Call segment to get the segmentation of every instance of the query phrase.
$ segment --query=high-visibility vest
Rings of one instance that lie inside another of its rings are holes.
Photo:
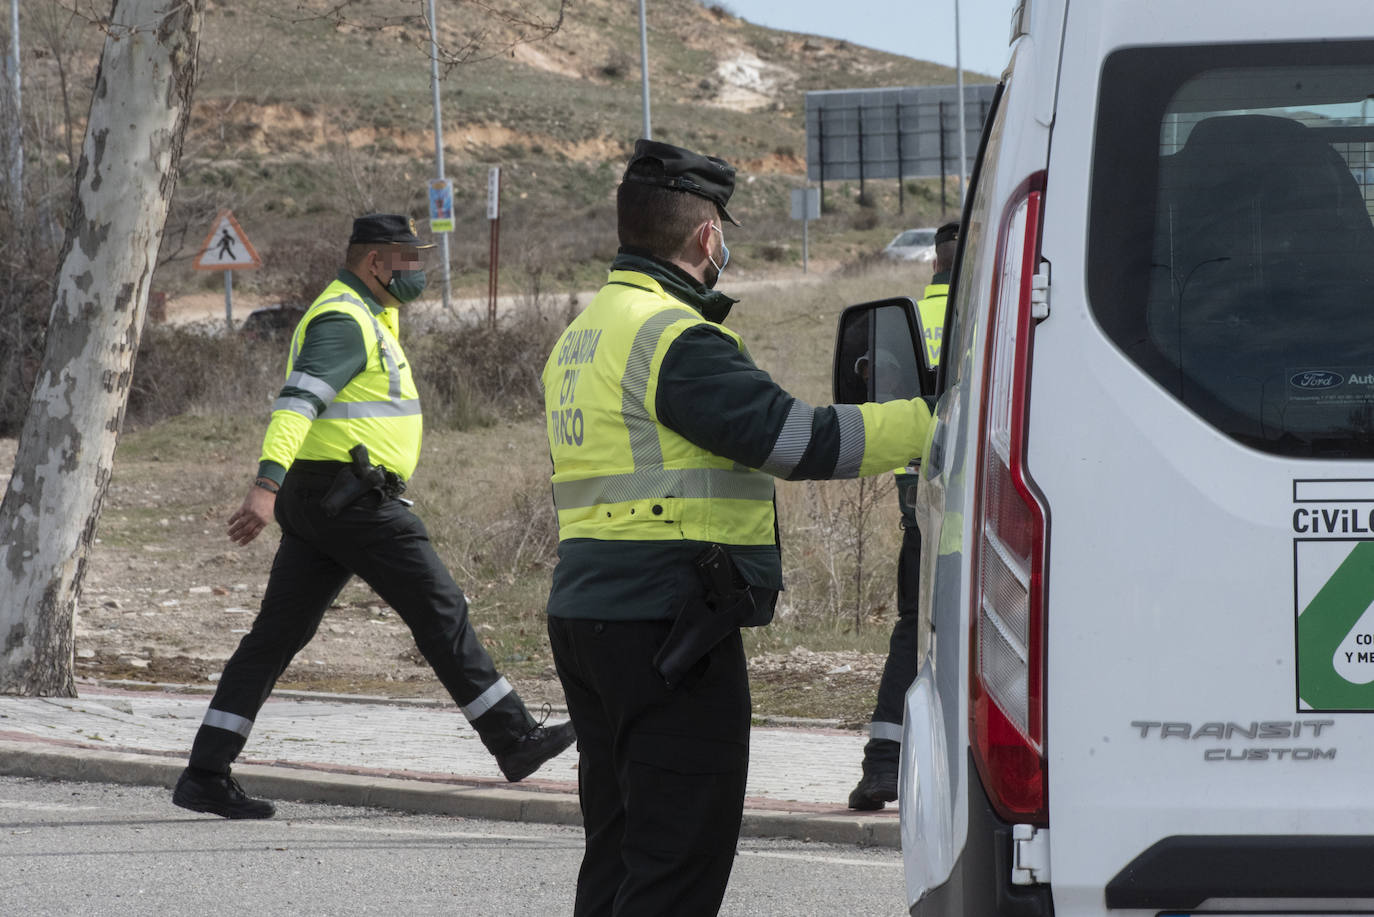
[[[606,284],[560,337],[545,365],[542,378],[553,467],[553,493],[562,540],[577,538],[648,541],[689,540],[736,545],[766,545],[775,543],[773,478],[698,447],[657,421],[656,404],[660,365],[671,344],[687,329],[708,323],[699,313],[667,294],[655,279],[637,271],[613,271]],[[740,337],[722,326],[712,326],[742,348]]]
[[[927,365],[933,369],[939,364],[949,285],[942,283],[933,283],[926,286],[923,298],[917,304],[927,358]]]
[[[321,293],[294,330],[287,368],[287,385],[311,391],[327,405],[316,417],[313,404],[303,399],[279,398],[272,410],[291,410],[313,419],[295,459],[350,462],[349,449],[360,443],[367,447],[371,463],[381,465],[407,480],[418,463],[422,434],[422,419],[419,398],[409,365],[397,337],[397,310],[387,309],[377,317],[344,282],[336,280]],[[336,393],[320,380],[297,373],[294,367],[311,321],[330,312],[344,313],[358,323],[367,353],[364,368]]]

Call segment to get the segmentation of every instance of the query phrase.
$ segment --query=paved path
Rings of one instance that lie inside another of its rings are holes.
[[[412,703],[327,695],[298,695],[271,699],[259,716],[236,773],[250,791],[267,796],[560,823],[576,823],[576,754],[567,752],[518,785],[507,784],[475,734],[455,708],[428,702]],[[79,698],[0,698],[0,773],[172,786],[209,700],[204,693],[83,687]],[[756,727],[752,730],[750,775],[747,788],[745,834],[898,846],[896,810],[861,815],[845,809],[846,796],[858,777],[865,736],[833,729]]]

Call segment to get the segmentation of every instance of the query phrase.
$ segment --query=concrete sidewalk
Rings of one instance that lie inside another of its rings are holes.
[[[264,706],[235,773],[249,793],[273,799],[365,806],[491,819],[566,824],[581,823],[576,794],[577,756],[571,749],[519,784],[505,783],[492,759],[456,708],[426,701],[403,701],[330,695],[277,695]],[[0,697],[0,775],[153,785],[173,787],[210,698],[206,693],[82,686],[79,699]],[[859,775],[865,735],[812,726],[801,728],[754,727],[742,834],[898,848],[899,831],[895,805],[879,813],[854,813],[844,803]]]

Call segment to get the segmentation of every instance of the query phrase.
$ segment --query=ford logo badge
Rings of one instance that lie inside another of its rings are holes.
[[[1294,374],[1290,379],[1290,385],[1297,388],[1308,389],[1327,389],[1342,385],[1345,381],[1345,377],[1338,373],[1327,371],[1304,371]]]

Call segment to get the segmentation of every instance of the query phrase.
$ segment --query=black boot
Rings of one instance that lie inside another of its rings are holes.
[[[541,723],[522,736],[508,749],[495,755],[496,761],[506,779],[510,782],[518,782],[533,773],[545,763],[569,747],[577,738],[571,721],[545,728]]]
[[[866,773],[849,796],[848,808],[861,811],[873,811],[883,809],[886,802],[896,801],[897,795],[898,773],[894,770],[880,770],[870,773]]]
[[[209,813],[232,819],[267,819],[275,815],[275,807],[271,802],[252,798],[246,795],[233,777],[228,774],[215,774],[202,771],[194,772],[188,767],[178,779],[173,796],[174,805],[194,811]]]

